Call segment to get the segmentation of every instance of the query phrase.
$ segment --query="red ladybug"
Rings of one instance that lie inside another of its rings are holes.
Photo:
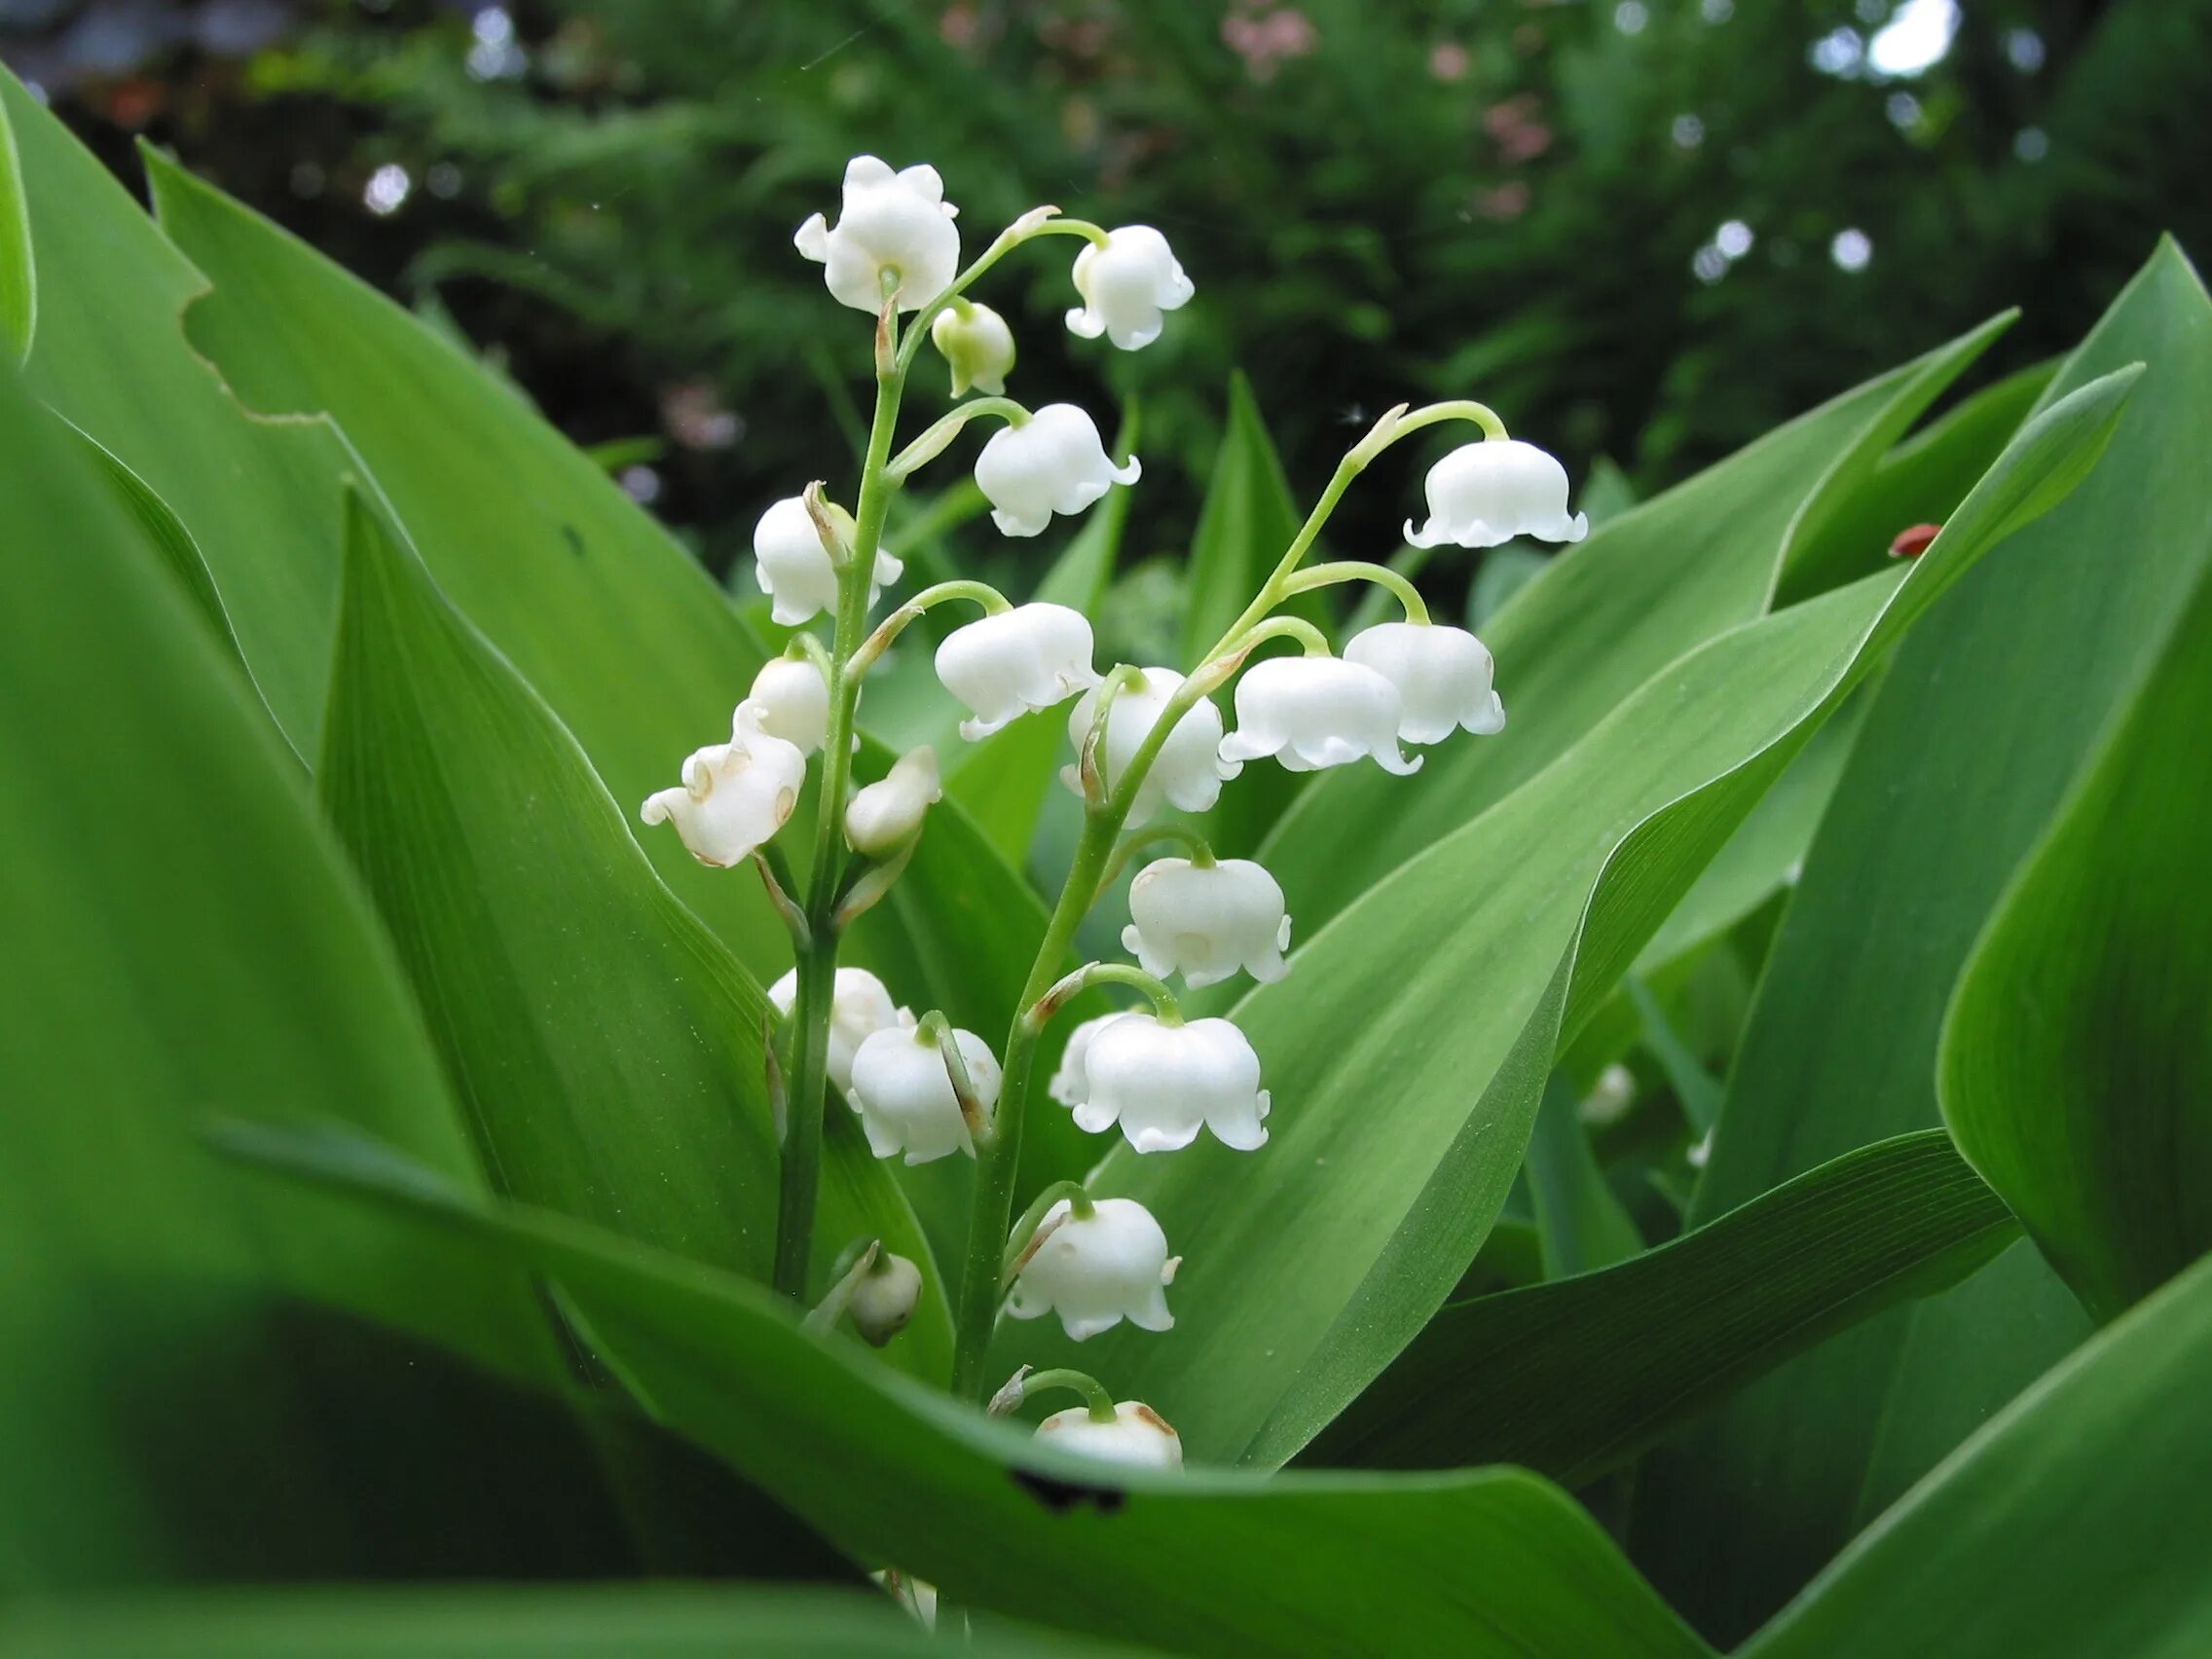
[[[1932,523],[1923,523],[1908,528],[1899,533],[1890,544],[1889,553],[1892,558],[1916,558],[1922,554],[1940,533],[1942,526]]]

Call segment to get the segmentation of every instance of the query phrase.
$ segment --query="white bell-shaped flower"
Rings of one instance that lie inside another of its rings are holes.
[[[1223,725],[1219,708],[1202,697],[1178,719],[1138,787],[1128,821],[1142,824],[1164,800],[1187,812],[1206,812],[1217,803],[1223,780],[1235,776],[1237,768],[1224,764],[1219,754]],[[1142,669],[1135,680],[1124,684],[1112,704],[1097,757],[1109,788],[1113,788],[1182,684],[1184,677],[1170,669],[1156,667]],[[1098,691],[1088,691],[1071,712],[1068,731],[1079,756],[1095,720]],[[1080,767],[1072,764],[1062,769],[1062,781],[1073,791],[1082,793]]]
[[[1142,1329],[1164,1332],[1174,1324],[1162,1289],[1172,1281],[1181,1258],[1169,1258],[1165,1234],[1149,1210],[1132,1198],[1097,1198],[1088,1217],[1072,1215],[1069,1199],[1050,1208],[1038,1227],[1042,1241],[1021,1269],[1011,1291],[1006,1311],[1023,1320],[1057,1311],[1067,1335],[1078,1343],[1111,1328],[1125,1318]]]
[[[852,1063],[850,1094],[874,1157],[889,1158],[903,1153],[909,1166],[960,1152],[974,1152],[971,1136],[940,1050],[915,1029],[898,1025],[876,1030],[859,1045]],[[1000,1067],[987,1045],[973,1033],[955,1030],[950,1035],[964,1060],[980,1108],[986,1113],[996,1104],[1001,1081]]]
[[[840,1092],[851,1088],[854,1056],[862,1043],[877,1030],[913,1026],[913,1014],[896,1005],[881,979],[865,969],[841,966],[834,974],[829,1033],[827,1074]],[[768,1000],[782,1017],[789,1017],[796,1000],[796,970],[788,972],[767,989]]]
[[[774,835],[793,811],[805,772],[805,757],[796,745],[764,731],[762,707],[748,700],[737,705],[730,742],[697,750],[683,761],[681,787],[656,792],[642,804],[641,819],[647,827],[673,821],[687,849],[703,864],[723,868],[740,863]]]
[[[1128,1467],[1179,1470],[1182,1465],[1181,1443],[1176,1431],[1147,1405],[1133,1400],[1117,1404],[1115,1420],[1103,1422],[1092,1419],[1088,1407],[1078,1406],[1052,1414],[1039,1423],[1035,1437],[1061,1450],[1093,1459]]]
[[[800,225],[793,241],[803,257],[826,266],[826,285],[841,304],[875,314],[885,302],[883,273],[897,274],[896,300],[900,312],[920,309],[951,283],[958,268],[960,238],[953,220],[958,209],[944,201],[942,180],[935,167],[923,163],[896,171],[874,156],[857,156],[847,163],[839,222],[832,228],[819,212]]]
[[[1087,340],[1106,333],[1115,347],[1132,350],[1148,346],[1163,332],[1163,312],[1179,309],[1193,297],[1194,286],[1175,258],[1165,238],[1155,228],[1138,225],[1112,230],[1105,244],[1087,243],[1075,259],[1073,281],[1086,304],[1066,313],[1066,327]]]
[[[1398,688],[1402,705],[1398,735],[1406,742],[1422,746],[1440,741],[1458,728],[1483,736],[1503,730],[1506,716],[1493,685],[1494,665],[1491,652],[1471,632],[1446,625],[1392,622],[1370,627],[1352,638],[1344,648],[1345,660],[1375,670]]]
[[[1059,1063],[1048,1085],[1048,1095],[1061,1105],[1072,1108],[1083,1105],[1088,1098],[1088,1054],[1090,1044],[1098,1032],[1123,1015],[1119,1011],[1081,1021],[1068,1035]]]
[[[1468,443],[1448,453],[1431,466],[1424,483],[1430,518],[1418,532],[1410,519],[1403,530],[1407,542],[1421,548],[1448,542],[1466,547],[1491,547],[1524,535],[1554,542],[1578,542],[1588,533],[1587,515],[1568,513],[1568,478],[1561,461],[1537,446],[1517,440],[1501,439]]]
[[[1089,621],[1078,610],[1051,603],[1031,603],[983,618],[954,630],[940,645],[935,658],[938,676],[948,691],[976,713],[959,726],[961,736],[973,742],[994,733],[1023,714],[1051,707],[1100,682],[1092,664],[1093,637]]]
[[[958,398],[972,388],[998,396],[1005,392],[1005,380],[1016,360],[1016,346],[1011,328],[1002,315],[990,308],[976,302],[956,302],[939,313],[931,326],[931,340],[950,369],[951,394]]]
[[[810,756],[822,750],[826,742],[830,694],[820,667],[812,659],[776,657],[763,664],[753,682],[748,700],[761,707],[763,731],[792,743]]]
[[[1130,923],[1122,934],[1124,947],[1136,955],[1145,972],[1161,979],[1178,972],[1194,989],[1218,982],[1242,970],[1262,982],[1279,979],[1289,971],[1284,956],[1292,929],[1280,884],[1257,862],[1233,858],[1202,866],[1181,858],[1164,858],[1148,865],[1133,880],[1129,894]]]
[[[1107,454],[1097,426],[1086,412],[1072,404],[1058,403],[1040,407],[1023,424],[1004,426],[989,438],[977,460],[975,475],[978,487],[992,504],[994,525],[1007,536],[1027,537],[1043,533],[1054,513],[1070,515],[1082,512],[1104,496],[1112,483],[1134,484],[1142,471],[1135,456],[1118,469]]]
[[[1330,656],[1288,656],[1264,660],[1243,673],[1234,693],[1238,727],[1220,743],[1221,759],[1236,770],[1247,760],[1274,756],[1288,771],[1308,771],[1345,764],[1371,756],[1386,770],[1403,775],[1419,769],[1420,757],[1406,758],[1397,745],[1403,705],[1397,688],[1376,669]]]
[[[1266,1143],[1270,1096],[1260,1086],[1260,1060],[1243,1033],[1232,1021],[1216,1017],[1170,1025],[1140,1010],[1116,1020],[1093,1036],[1085,1058],[1086,1100],[1074,1109],[1074,1122],[1088,1132],[1100,1133],[1119,1123],[1131,1148],[1138,1153],[1178,1150],[1191,1144],[1204,1127],[1230,1148],[1248,1152]]]
[[[845,819],[846,839],[853,850],[869,858],[882,858],[918,833],[929,806],[942,798],[940,768],[932,747],[923,745],[899,757],[882,780],[858,790],[847,807]]]
[[[799,626],[824,610],[834,613],[837,603],[837,574],[802,497],[792,497],[773,502],[756,524],[753,538],[757,585],[773,599],[772,619],[780,626]],[[903,571],[902,561],[880,552],[875,559],[868,603],[873,605],[883,586],[896,581]]]

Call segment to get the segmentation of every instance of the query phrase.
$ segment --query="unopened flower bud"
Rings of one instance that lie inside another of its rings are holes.
[[[1094,1420],[1087,1407],[1078,1406],[1052,1414],[1038,1423],[1037,1439],[1076,1455],[1124,1466],[1174,1470],[1182,1467],[1181,1443],[1175,1430],[1147,1405],[1133,1400],[1118,1403],[1112,1422]]]
[[[1006,1309],[1013,1317],[1027,1319],[1057,1311],[1067,1335],[1079,1343],[1126,1319],[1144,1330],[1164,1331],[1174,1324],[1162,1289],[1172,1282],[1180,1258],[1169,1258],[1165,1234],[1148,1209],[1133,1198],[1095,1199],[1089,1217],[1073,1214],[1068,1199],[1054,1204],[1040,1221],[1038,1235],[1043,1240],[1020,1270]]]
[[[1223,1144],[1239,1151],[1255,1150],[1269,1138],[1263,1125],[1271,1107],[1269,1091],[1260,1088],[1260,1059],[1241,1031],[1227,1018],[1205,1018],[1179,1025],[1164,1024],[1152,1013],[1134,1012],[1119,1017],[1093,1035],[1084,1060],[1085,1098],[1074,1109],[1074,1122],[1087,1132],[1103,1132],[1119,1123],[1131,1148],[1138,1153],[1180,1150],[1208,1127]]]
[[[1403,775],[1419,769],[1420,757],[1406,758],[1397,746],[1403,707],[1397,688],[1377,670],[1334,657],[1299,656],[1269,658],[1244,672],[1234,694],[1238,727],[1220,743],[1221,759],[1235,769],[1249,759],[1273,756],[1289,771],[1308,771],[1345,764],[1371,756],[1386,770]]]
[[[1397,687],[1403,706],[1397,734],[1405,742],[1422,746],[1438,742],[1457,728],[1485,736],[1503,730],[1506,716],[1493,686],[1494,666],[1491,653],[1471,632],[1446,625],[1388,622],[1369,628],[1352,638],[1344,648],[1345,660],[1376,671]]]
[[[806,756],[819,752],[826,744],[830,706],[829,688],[819,666],[809,658],[776,657],[763,664],[753,682],[748,698],[762,709],[762,730],[796,745]]]
[[[1223,765],[1218,753],[1223,728],[1220,712],[1210,699],[1200,698],[1178,719],[1137,789],[1128,822],[1143,823],[1164,800],[1189,813],[1209,811],[1218,801],[1223,779],[1235,775],[1235,767]],[[1169,668],[1143,668],[1135,680],[1124,684],[1111,705],[1097,757],[1108,788],[1114,787],[1182,684],[1184,677]],[[1071,740],[1080,755],[1095,720],[1098,692],[1092,689],[1076,704],[1068,720]],[[1070,765],[1061,772],[1063,783],[1080,794],[1084,789],[1079,769]]]
[[[845,820],[846,839],[853,850],[870,858],[884,858],[919,832],[928,807],[942,798],[939,765],[932,748],[924,744],[897,759],[883,780],[862,788],[848,804]]]
[[[975,302],[956,302],[939,313],[931,326],[931,340],[949,366],[953,397],[963,396],[971,387],[993,396],[1005,392],[1005,378],[1015,364],[1016,349],[1012,330],[1002,315],[990,308]]]
[[[1410,519],[1404,529],[1405,539],[1419,548],[1450,542],[1466,547],[1490,547],[1525,535],[1555,542],[1578,542],[1588,532],[1587,515],[1568,513],[1568,478],[1560,461],[1537,446],[1517,440],[1499,439],[1469,443],[1448,453],[1431,466],[1424,484],[1430,517],[1418,532]]]
[[[683,761],[682,786],[655,793],[641,806],[641,819],[647,827],[673,821],[687,849],[703,864],[723,868],[740,863],[774,835],[793,811],[805,772],[805,757],[796,745],[764,731],[762,707],[749,700],[738,705],[733,719],[733,735],[729,743],[699,749]]]
[[[992,734],[1022,714],[1048,708],[1100,682],[1091,662],[1093,639],[1090,623],[1079,610],[1051,603],[1031,603],[970,623],[948,634],[936,653],[937,673],[947,690],[976,713],[959,726],[962,737],[972,742]]]
[[[920,1303],[923,1280],[915,1262],[886,1251],[879,1253],[873,1266],[853,1287],[846,1309],[856,1330],[870,1345],[881,1348],[909,1323]]]
[[[854,1057],[850,1092],[874,1157],[889,1158],[903,1153],[907,1164],[919,1164],[958,1152],[974,1152],[972,1138],[941,1051],[918,1030],[902,1026],[876,1030],[861,1044]],[[952,1031],[981,1109],[987,1112],[996,1102],[1001,1081],[1000,1067],[987,1045],[973,1033]]]
[[[1113,483],[1134,484],[1142,472],[1135,456],[1118,469],[1107,455],[1097,426],[1086,412],[1069,403],[1043,406],[1019,426],[1009,425],[992,434],[978,456],[974,473],[978,487],[993,505],[993,522],[1005,535],[1025,537],[1043,533],[1053,514],[1071,515],[1083,511],[1102,498]]]
[[[851,1088],[854,1056],[861,1043],[879,1029],[913,1026],[912,1014],[898,1007],[882,981],[868,970],[851,967],[838,967],[833,981],[827,1066],[829,1079],[841,1093]],[[767,989],[768,1000],[782,1017],[789,1017],[796,1000],[797,977],[795,970],[786,973]]]
[[[1148,865],[1133,880],[1129,894],[1130,922],[1122,939],[1149,975],[1161,978],[1178,972],[1194,989],[1223,980],[1241,969],[1263,982],[1281,978],[1289,970],[1282,953],[1288,947],[1291,928],[1280,884],[1258,863],[1235,858],[1201,866],[1181,858],[1164,858]]]
[[[873,155],[851,159],[844,175],[840,220],[831,228],[820,212],[810,216],[798,229],[793,241],[803,257],[826,266],[826,285],[840,303],[875,315],[885,305],[885,273],[896,276],[895,295],[899,311],[918,310],[950,284],[958,267],[960,239],[953,221],[958,209],[943,201],[943,182],[935,167],[923,163],[896,171]]]
[[[1066,325],[1074,334],[1087,339],[1106,334],[1117,348],[1134,350],[1158,339],[1163,328],[1162,312],[1178,309],[1190,300],[1195,289],[1161,232],[1149,226],[1126,226],[1112,231],[1104,244],[1087,243],[1075,260],[1072,279],[1086,304],[1066,313]]]
[[[757,584],[772,599],[772,618],[779,626],[798,626],[822,611],[834,612],[837,603],[837,574],[802,496],[774,501],[756,524],[753,539]],[[868,601],[872,607],[882,587],[900,578],[903,564],[887,553],[876,554]]]

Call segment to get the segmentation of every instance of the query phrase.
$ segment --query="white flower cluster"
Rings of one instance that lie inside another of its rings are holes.
[[[779,625],[799,628],[828,613],[838,633],[766,664],[737,707],[730,741],[697,751],[641,811],[645,824],[671,823],[700,862],[723,867],[756,858],[803,953],[897,879],[941,789],[937,754],[925,746],[901,756],[881,780],[851,791],[846,754],[862,677],[899,630],[931,605],[970,599],[987,613],[946,634],[934,654],[939,682],[967,712],[959,735],[979,742],[1023,717],[1069,704],[1067,786],[1086,800],[1088,835],[1100,834],[1077,903],[1095,901],[1105,853],[1125,828],[1115,861],[1155,840],[1180,840],[1189,856],[1156,857],[1133,877],[1122,942],[1136,964],[1091,964],[1066,985],[1120,981],[1142,989],[1152,1005],[1086,1019],[1070,1032],[1047,1090],[1087,1133],[1119,1131],[1135,1155],[1178,1152],[1207,1135],[1232,1152],[1263,1148],[1272,1100],[1253,1043],[1230,1018],[1184,1018],[1168,980],[1196,990],[1242,974],[1265,983],[1287,974],[1292,926],[1282,886],[1257,862],[1214,855],[1188,825],[1147,825],[1164,806],[1198,815],[1254,760],[1304,773],[1368,760],[1402,776],[1422,763],[1404,749],[1504,728],[1491,654],[1470,632],[1430,622],[1404,580],[1375,566],[1333,566],[1299,583],[1379,579],[1403,597],[1408,619],[1365,628],[1334,652],[1314,628],[1266,613],[1287,594],[1294,554],[1253,607],[1259,621],[1191,672],[1127,663],[1100,673],[1090,620],[1058,603],[1010,605],[979,582],[948,581],[913,597],[862,643],[853,628],[904,571],[880,545],[881,493],[943,451],[970,419],[1003,421],[977,454],[974,476],[1001,535],[1030,538],[1142,476],[1135,456],[1116,463],[1091,415],[1066,402],[1026,410],[1003,395],[1017,353],[1012,327],[963,290],[1012,245],[1048,233],[1082,236],[1067,329],[1133,351],[1154,342],[1195,290],[1165,239],[1148,225],[1103,230],[1035,209],[963,274],[959,227],[937,169],[858,157],[847,166],[838,221],[812,215],[794,239],[838,302],[879,317],[878,365],[893,402],[922,337],[937,347],[962,403],[895,460],[873,449],[857,519],[811,489],[769,505],[755,530],[756,573]],[[838,967],[813,1031],[808,1090],[829,1087],[848,1100],[875,1156],[916,1164],[995,1148],[998,1109],[1022,1110],[1030,1050],[1059,996],[1021,1011],[1006,1057],[935,1013],[918,1020],[866,969]],[[1157,1332],[1173,1326],[1165,1295],[1181,1260],[1144,1204],[1067,1184],[1044,1196],[1008,1244],[1005,1312],[1024,1321],[1053,1313],[1076,1342],[1127,1322]],[[1448,452],[1426,475],[1427,522],[1405,530],[1414,545],[1490,546],[1516,535],[1579,540],[1588,523],[1569,512],[1566,470],[1539,448],[1511,440],[1480,405],[1437,405],[1415,420],[1480,419],[1491,435]],[[1039,1435],[1088,1455],[1160,1468],[1181,1462],[1175,1432],[1138,1401],[1115,1405],[1085,1378],[1091,1404],[1046,1419]],[[854,864],[817,852],[834,894],[782,895],[766,844],[792,816],[816,755]],[[911,1263],[870,1274],[868,1329],[888,1341],[919,1293]],[[789,1021],[802,1001],[796,969],[769,989],[771,1003]],[[1248,661],[1261,642],[1289,636],[1304,651]],[[1234,680],[1232,729],[1211,694]],[[898,317],[919,312],[903,348]],[[1401,409],[1370,440],[1388,442]]]

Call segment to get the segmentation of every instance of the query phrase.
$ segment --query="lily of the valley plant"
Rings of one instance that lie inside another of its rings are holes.
[[[1127,1320],[1173,1342],[1168,1290],[1178,1273],[1235,1272],[1235,1263],[1181,1260],[1145,1206],[1058,1182],[1016,1217],[1013,1205],[1024,1124],[1043,1096],[1093,1135],[1120,1130],[1136,1154],[1171,1155],[1204,1136],[1264,1159],[1271,1111],[1298,1112],[1297,1091],[1267,1088],[1262,1057],[1231,1019],[1184,1017],[1172,980],[1194,989],[1244,975],[1271,981],[1295,968],[1282,888],[1258,863],[1215,857],[1201,830],[1161,812],[1205,813],[1247,763],[1306,771],[1370,762],[1397,775],[1419,771],[1420,746],[1505,729],[1490,653],[1471,633],[1434,622],[1409,581],[1376,562],[1306,563],[1318,535],[1352,480],[1392,442],[1443,422],[1468,422],[1480,432],[1428,471],[1426,522],[1406,526],[1414,544],[1486,547],[1519,535],[1572,542],[1585,534],[1561,464],[1471,400],[1389,410],[1348,453],[1244,611],[1195,663],[1098,665],[1090,621],[1058,604],[1015,604],[980,581],[927,586],[877,621],[870,612],[902,566],[881,549],[891,497],[980,421],[994,425],[972,464],[1002,535],[1031,538],[1141,478],[1137,458],[1111,456],[1092,415],[1068,403],[1029,409],[1007,392],[1016,346],[1006,321],[970,293],[1014,249],[1048,237],[1075,238],[1069,332],[1134,351],[1157,340],[1195,287],[1161,232],[1142,225],[1106,229],[1040,206],[1016,219],[963,269],[956,212],[935,168],[850,162],[837,221],[811,216],[794,239],[840,303],[872,315],[875,402],[866,458],[849,501],[817,481],[767,508],[754,535],[758,576],[778,622],[803,628],[735,710],[730,737],[684,759],[680,783],[644,802],[645,824],[670,823],[703,864],[755,866],[791,930],[796,966],[770,993],[782,1019],[784,1122],[775,1286],[796,1303],[809,1297],[825,1111],[855,1111],[876,1157],[976,1161],[972,1211],[955,1285],[955,1390],[1005,1411],[1045,1385],[1072,1388],[1084,1402],[1044,1419],[1039,1434],[1075,1453],[1158,1468],[1181,1463],[1176,1432],[1152,1410],[1073,1370],[989,1377],[985,1359],[997,1320],[1055,1317],[1078,1342]],[[947,603],[980,610],[937,649],[937,678],[967,713],[960,736],[977,742],[1025,715],[1069,706],[1067,784],[1084,801],[1083,830],[1010,1029],[988,1035],[954,1029],[940,1012],[911,1013],[869,972],[837,965],[840,936],[900,878],[940,793],[938,757],[926,747],[903,756],[881,782],[853,788],[856,718],[871,667],[913,619]],[[849,1317],[868,1341],[891,1341],[922,1292],[918,1267],[862,1239],[810,1317],[820,1326]],[[1318,630],[1278,609],[1296,594],[1346,581],[1380,584],[1405,616],[1366,629],[1335,655]],[[1080,925],[1119,869],[1161,847],[1134,875],[1124,943],[1135,960],[1063,968]],[[963,401],[900,447],[901,404],[924,344],[935,344]],[[1080,1023],[1050,1079],[1036,1076],[1040,1040],[1078,992],[1096,984],[1135,991],[1142,1005]],[[814,766],[821,801],[803,856],[777,843]],[[1257,647],[1279,640],[1300,649],[1253,662]]]

